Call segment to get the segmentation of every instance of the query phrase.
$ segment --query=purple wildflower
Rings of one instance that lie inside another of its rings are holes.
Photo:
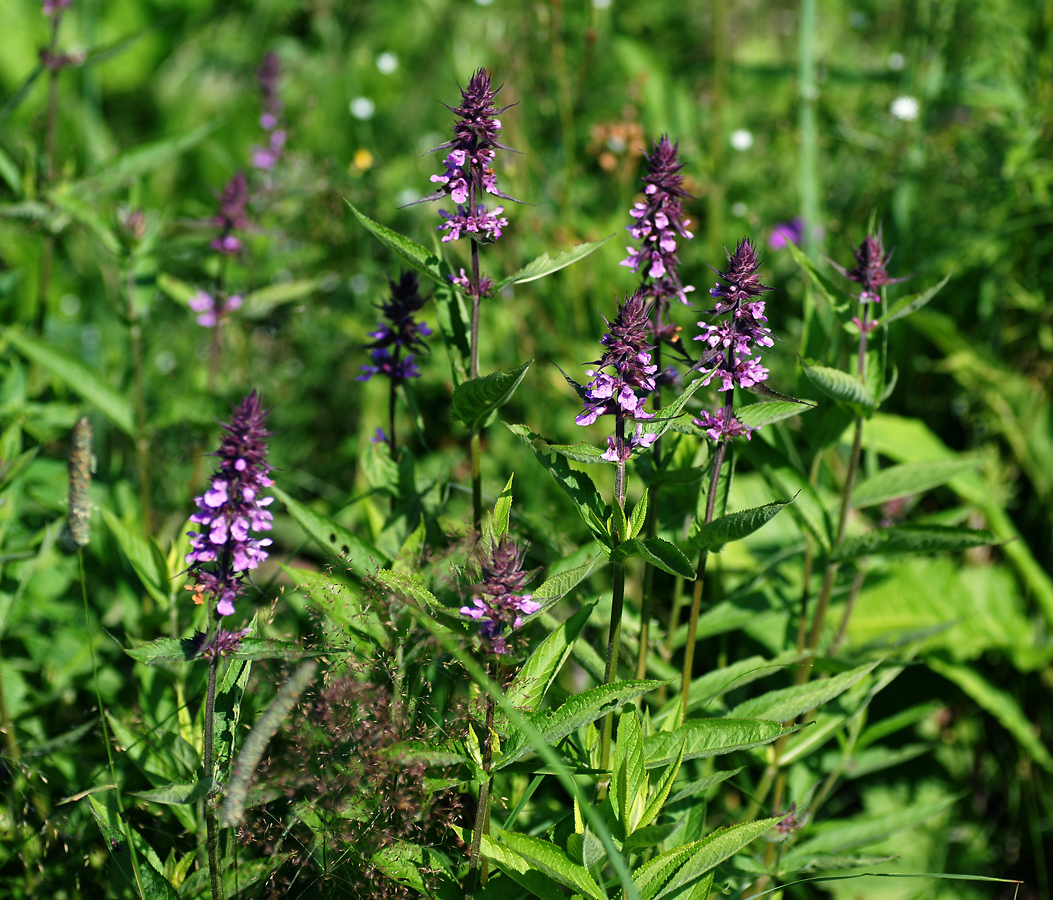
[[[542,606],[528,593],[522,593],[525,586],[538,572],[522,572],[522,551],[506,533],[481,561],[482,581],[473,586],[472,604],[460,607],[460,613],[482,623],[479,632],[485,652],[499,655],[507,653],[507,633],[522,626],[522,616],[538,612]]]
[[[682,285],[678,271],[677,238],[691,239],[694,235],[686,229],[691,221],[683,216],[682,199],[689,196],[682,187],[683,179],[680,172],[683,167],[677,144],[672,143],[664,134],[654,145],[652,153],[647,156],[648,172],[643,176],[645,201],[636,202],[630,214],[636,221],[626,228],[640,246],[627,248],[629,256],[620,263],[636,272],[644,269],[643,293],[664,312],[672,298],[690,306],[686,294],[694,290],[693,285]]]
[[[857,264],[849,271],[831,260],[831,264],[846,278],[860,284],[862,288],[859,299],[861,303],[881,302],[880,290],[883,286],[904,281],[910,276],[899,278],[891,278],[887,275],[886,266],[891,259],[892,253],[885,254],[882,241],[882,230],[880,224],[875,235],[868,235],[853,252]]]
[[[42,12],[44,16],[53,17],[61,14],[62,10],[69,8],[71,5],[71,0],[42,0]]]
[[[433,334],[429,326],[422,322],[417,322],[414,316],[423,306],[426,301],[420,297],[418,277],[413,272],[404,272],[397,283],[389,278],[391,297],[380,309],[391,324],[380,323],[377,329],[368,335],[375,340],[366,347],[371,349],[373,364],[361,366],[362,374],[355,380],[368,381],[374,374],[381,374],[395,382],[401,382],[421,376],[412,353],[403,356],[403,350],[426,350],[427,346],[423,338]]]
[[[799,246],[803,240],[805,224],[803,218],[796,217],[791,221],[778,224],[773,229],[768,241],[769,249],[774,250],[782,249],[790,243]]]
[[[199,289],[188,301],[188,306],[195,312],[200,313],[196,319],[197,323],[203,327],[214,328],[228,315],[243,305],[243,298],[236,294],[224,299],[219,299]]]
[[[759,266],[755,248],[748,239],[743,239],[738,245],[734,254],[728,254],[727,270],[718,273],[724,283],[719,282],[710,292],[717,302],[712,314],[723,316],[724,320],[716,324],[698,322],[703,332],[694,339],[709,345],[697,368],[708,369],[703,376],[703,385],[716,378],[720,379],[718,391],[729,392],[724,408],[712,416],[706,413],[694,423],[705,430],[713,440],[718,440],[745,434],[749,439],[751,432],[730,414],[733,387],[752,388],[767,379],[769,373],[754,353],[756,347],[773,347],[773,337],[766,323],[764,301],[752,299],[772,289],[761,283],[756,273]]]
[[[470,296],[474,294],[475,290],[470,277],[462,266],[458,275],[448,275],[449,280],[464,292]],[[480,277],[478,292],[480,297],[487,297],[492,293],[493,287],[492,279],[485,277]]]
[[[257,567],[269,555],[265,549],[272,540],[253,538],[251,532],[271,530],[273,516],[266,508],[274,498],[262,496],[264,490],[274,484],[267,474],[270,468],[266,461],[266,438],[270,435],[263,428],[266,412],[261,409],[257,395],[254,390],[234,412],[230,423],[223,425],[225,434],[215,455],[220,459],[219,469],[214,473],[209,489],[195,500],[199,510],[189,520],[202,527],[200,532],[188,532],[192,549],[185,559],[194,576],[195,599],[202,603],[206,597],[215,602],[218,616],[233,615],[235,600],[243,589],[243,573]]]
[[[503,125],[498,116],[510,107],[495,108],[494,101],[500,88],[492,88],[489,74],[482,68],[473,74],[466,89],[462,89],[462,104],[450,110],[459,118],[454,127],[454,138],[436,149],[449,151],[444,160],[444,173],[431,176],[431,181],[440,187],[419,202],[450,198],[456,205],[456,212],[441,212],[446,221],[437,228],[447,232],[441,239],[445,242],[456,240],[466,233],[476,240],[489,241],[498,239],[508,222],[501,214],[505,207],[499,206],[490,211],[481,201],[485,192],[518,203],[498,188],[492,164],[498,149],[510,150],[496,139]]]
[[[214,224],[221,229],[221,234],[214,239],[210,245],[213,249],[225,255],[235,255],[242,249],[242,241],[232,232],[247,228],[246,206],[248,201],[248,185],[244,173],[238,172],[227,184],[219,197],[219,209],[213,220]]]
[[[576,423],[583,426],[593,424],[600,416],[613,415],[618,419],[640,420],[653,418],[654,414],[645,409],[647,395],[655,390],[655,374],[658,367],[651,362],[651,347],[647,330],[649,309],[640,290],[620,304],[615,322],[608,322],[609,331],[601,341],[608,350],[594,364],[596,368],[585,370],[592,379],[585,389],[586,398],[584,410],[576,417]],[[632,449],[648,447],[655,438],[638,427],[635,434],[629,437],[629,450],[609,444],[603,458],[616,462],[625,461]],[[603,372],[606,367],[614,368],[614,374]]]
[[[278,55],[272,51],[267,53],[257,71],[257,76],[262,98],[262,111],[259,122],[261,126],[268,135],[266,146],[252,148],[252,163],[255,168],[265,170],[271,169],[277,164],[286,141],[287,135],[282,123],[282,116],[284,105],[278,96],[277,85],[281,67]]]

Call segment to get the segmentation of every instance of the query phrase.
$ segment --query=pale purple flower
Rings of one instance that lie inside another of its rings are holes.
[[[712,415],[707,412],[703,412],[700,418],[693,419],[693,425],[705,430],[710,438],[715,441],[725,438],[744,436],[749,440],[755,428],[746,426],[733,415],[729,414],[724,407],[720,407]]]
[[[200,290],[189,298],[188,305],[194,312],[200,313],[196,319],[197,323],[203,327],[211,328],[215,327],[230,313],[241,307],[244,301],[240,295],[235,294],[221,301],[204,291]]]
[[[485,652],[501,655],[507,653],[507,633],[522,626],[523,616],[531,615],[541,610],[541,604],[522,590],[538,571],[522,572],[522,553],[509,534],[505,534],[480,561],[482,572],[482,582],[473,586],[474,595],[470,605],[462,606],[459,611],[463,615],[481,623],[479,633]]]
[[[768,241],[769,249],[774,250],[783,249],[789,243],[799,246],[803,240],[805,225],[804,220],[798,216],[791,221],[778,224],[773,229]]]

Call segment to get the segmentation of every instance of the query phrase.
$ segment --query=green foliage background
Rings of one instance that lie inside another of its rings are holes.
[[[431,247],[436,206],[409,204],[430,190],[458,89],[480,65],[492,71],[505,103],[501,185],[525,204],[507,204],[507,235],[484,253],[488,272],[504,277],[540,254],[615,235],[597,253],[549,278],[509,289],[483,308],[482,373],[536,361],[502,417],[560,442],[581,441],[576,401],[556,365],[579,379],[611,312],[638,277],[620,265],[643,150],[662,132],[680,142],[696,239],[679,253],[699,311],[727,246],[748,234],[763,247],[774,226],[810,211],[816,227],[807,252],[833,278],[823,254],[846,265],[872,214],[883,224],[893,275],[917,274],[893,298],[935,283],[956,266],[951,282],[925,310],[892,326],[890,344],[899,386],[865,433],[868,469],[969,450],[981,466],[921,501],[1012,542],[955,559],[921,558],[869,578],[848,631],[853,647],[956,622],[921,645],[927,660],[882,710],[919,709],[917,729],[933,751],[860,784],[845,808],[878,813],[958,796],[954,816],[876,850],[902,855],[905,869],[1022,877],[1035,898],[1050,887],[1043,848],[1050,840],[1049,748],[1053,609],[1053,317],[1048,299],[1053,272],[1053,1],[822,2],[811,26],[791,2],[476,3],[435,0],[398,4],[136,0],[77,0],[61,25],[60,48],[87,50],[85,63],[59,72],[54,172],[47,172],[48,78],[37,55],[50,36],[38,2],[7,0],[0,70],[0,439],[4,504],[0,509],[0,668],[7,708],[26,748],[20,762],[8,751],[12,817],[0,824],[0,878],[17,896],[118,896],[102,842],[83,805],[62,802],[106,780],[75,559],[63,533],[68,432],[88,407],[96,424],[96,501],[119,525],[97,528],[86,558],[102,701],[114,720],[148,733],[180,715],[163,671],[135,664],[118,649],[166,632],[168,595],[185,605],[180,583],[146,586],[118,547],[120,528],[142,529],[131,421],[134,406],[126,280],[143,341],[154,535],[177,562],[186,519],[229,406],[255,387],[272,408],[272,457],[282,488],[350,528],[394,548],[417,522],[385,523],[375,504],[351,502],[368,490],[369,437],[386,422],[386,386],[355,381],[396,259],[356,223],[345,202]],[[207,374],[211,337],[186,307],[187,287],[207,286],[220,272],[208,249],[217,193],[262,141],[255,71],[266,49],[279,53],[289,143],[279,168],[258,180],[245,253],[221,273],[250,302],[224,329],[224,358],[213,385]],[[498,423],[485,434],[484,494],[491,505],[513,470],[520,529],[532,541],[531,566],[556,562],[586,540],[574,510],[513,434]],[[437,345],[415,390],[420,432],[405,412],[400,434],[417,445],[420,484],[437,481],[425,504],[437,511],[447,472],[452,482],[440,529],[461,530],[471,514],[462,430],[450,422],[450,376]],[[775,386],[809,397],[794,355],[835,357],[840,347],[810,347],[802,313],[809,284],[786,250],[766,250],[762,278],[777,289],[767,305],[771,327],[784,341],[766,356]],[[790,613],[757,596],[715,620],[706,649],[715,660],[772,648]],[[794,539],[787,517],[721,557],[732,581]],[[112,393],[109,408],[25,347],[32,334],[41,345],[83,362]],[[779,500],[747,464],[736,482],[737,509]],[[303,604],[278,602],[270,636],[299,636],[308,626]],[[58,831],[28,850],[17,820],[45,810]],[[320,561],[285,515],[274,533],[282,551]],[[137,250],[120,225],[130,209],[145,209],[150,237]],[[866,885],[867,896],[917,896],[918,885]],[[932,896],[1003,896],[959,885],[931,888]],[[917,100],[917,119],[896,118],[891,104],[904,95]],[[677,310],[688,343],[699,314]],[[858,884],[822,888],[849,897]],[[163,815],[141,813],[161,833]]]

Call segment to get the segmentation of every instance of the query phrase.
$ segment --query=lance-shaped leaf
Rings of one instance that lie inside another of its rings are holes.
[[[471,313],[463,293],[455,290],[448,284],[437,286],[433,296],[436,313],[436,317],[447,351],[450,363],[452,380],[455,387],[468,380],[468,370],[466,363],[470,358],[470,331]]]
[[[177,782],[162,787],[147,791],[133,792],[132,795],[144,800],[165,805],[187,805],[192,804],[206,797],[212,790],[215,785],[214,778],[203,778],[189,784]]]
[[[868,416],[877,408],[877,401],[872,391],[860,379],[841,370],[821,365],[804,362],[803,369],[806,376],[822,393],[834,400],[846,404],[859,414]]]
[[[690,560],[674,544],[657,537],[641,540],[635,538],[618,543],[611,551],[610,560],[615,562],[634,557],[643,559],[650,564],[668,573],[690,579],[694,577],[696,571]]]
[[[646,800],[647,775],[645,766],[643,745],[638,715],[634,708],[620,714],[618,726],[616,745],[612,768],[609,797],[616,819],[621,822],[626,838],[632,833],[643,812]]]
[[[362,225],[382,243],[402,258],[417,271],[438,283],[444,285],[449,283],[445,276],[441,261],[437,255],[411,239],[373,220],[358,210],[355,206],[345,199],[353,214]]]
[[[646,827],[658,816],[668,797],[683,760],[683,747],[680,754],[669,766],[656,785],[638,822],[634,824],[633,830]]]
[[[452,414],[471,429],[477,430],[485,427],[493,421],[498,411],[512,396],[522,381],[532,361],[529,361],[507,372],[497,372],[461,383],[454,390],[452,401]]]
[[[549,446],[540,436],[529,431],[528,427],[521,425],[508,425],[509,429],[521,439],[533,452],[538,460],[552,476],[577,506],[580,515],[593,532],[602,540],[607,541],[609,537],[601,524],[607,520],[608,512],[592,480],[585,474],[571,469],[566,460],[557,454],[551,452]]]
[[[536,280],[570,265],[595,251],[614,235],[598,241],[579,244],[553,258],[545,253],[535,259],[514,274],[498,282],[494,292],[498,292],[507,286],[519,283],[525,283]]]
[[[498,836],[501,843],[526,860],[534,867],[571,890],[592,900],[605,900],[605,894],[585,867],[573,862],[564,850],[552,843],[530,835],[508,832],[500,832]]]
[[[265,286],[249,293],[245,299],[245,306],[242,312],[244,316],[251,319],[262,318],[278,306],[306,297],[315,292],[322,283],[323,279],[299,279]]]
[[[167,565],[164,555],[153,539],[143,537],[140,533],[125,526],[110,510],[103,507],[101,511],[104,519],[126,558],[150,595],[166,610],[170,604],[170,584]]]
[[[373,573],[372,578],[392,591],[414,599],[423,607],[430,607],[437,610],[452,613],[453,611],[445,608],[420,580],[412,576],[399,573],[389,570],[380,569]]]
[[[872,555],[895,555],[961,551],[975,547],[996,544],[999,540],[997,536],[985,530],[948,526],[918,524],[914,525],[901,525],[875,531],[848,540],[831,554],[831,559],[840,562]]]
[[[773,742],[783,735],[791,733],[798,729],[782,726],[779,722],[742,719],[722,718],[718,719],[693,719],[671,732],[659,732],[648,736],[645,740],[645,751],[648,769],[670,763],[677,759],[682,749],[684,760],[716,756],[760,746]]]
[[[179,894],[161,873],[163,867],[156,853],[139,833],[121,821],[121,816],[114,805],[107,806],[90,794],[86,799],[88,807],[111,851],[112,859],[137,896],[141,896],[145,900],[178,900]],[[131,849],[125,845],[129,834],[135,845]],[[136,854],[136,862],[132,858],[132,853]]]
[[[888,312],[878,320],[878,325],[884,326],[896,320],[907,316],[919,310],[929,303],[932,298],[947,284],[958,266],[954,266],[942,280],[932,287],[924,291],[901,298],[889,307]]]
[[[982,460],[975,458],[938,460],[897,465],[881,470],[871,477],[857,484],[852,493],[851,503],[853,507],[860,508],[876,505],[896,498],[923,493],[946,483],[959,476],[974,470],[982,464]]]
[[[634,680],[613,684],[602,685],[572,696],[555,711],[538,713],[527,719],[549,745],[554,745],[574,731],[616,710],[626,703],[660,686],[663,682],[655,680]],[[494,765],[495,771],[506,767],[531,752],[533,747],[522,734],[513,733],[503,749],[503,755]]]
[[[792,501],[775,501],[764,506],[727,514],[702,525],[699,529],[689,540],[689,544],[693,549],[717,552],[724,544],[741,539],[757,531]]]
[[[746,701],[736,707],[728,714],[732,717],[745,718],[759,718],[776,721],[785,721],[818,707],[848,690],[877,667],[881,660],[873,662],[839,674],[830,678],[769,692]]]
[[[512,484],[514,477],[514,472],[510,476],[502,492],[495,503],[492,519],[492,527],[493,537],[498,539],[508,532],[510,524],[510,517],[512,501]]]
[[[759,428],[803,413],[815,408],[815,404],[805,401],[779,400],[768,402],[753,403],[735,409],[735,417],[745,425],[754,428]]]
[[[595,557],[584,564],[555,574],[548,578],[537,588],[531,593],[534,599],[546,606],[550,605],[567,594],[593,570],[599,557]]]
[[[90,404],[100,410],[109,420],[126,434],[134,438],[136,430],[131,404],[80,360],[68,355],[48,344],[22,333],[14,328],[7,328],[4,335],[20,354],[42,367]]]
[[[791,242],[787,242],[786,246],[795,261],[808,275],[813,286],[824,299],[834,310],[842,311],[848,308],[845,293],[819,270],[803,251]]]
[[[378,549],[356,535],[348,529],[331,519],[316,512],[295,500],[275,485],[269,489],[285,506],[290,515],[308,534],[330,552],[363,569],[388,561],[388,557]]]
[[[591,614],[593,606],[583,607],[551,633],[533,652],[521,668],[514,681],[507,691],[508,700],[518,708],[526,712],[536,711],[556,676],[571,653],[574,643]]]
[[[481,854],[495,864],[509,878],[525,889],[532,895],[545,900],[565,900],[565,895],[556,880],[531,865],[525,858],[487,834],[482,834]],[[483,900],[507,900],[509,888],[495,895],[492,889],[501,885],[500,881],[491,879],[485,887],[474,896]]]

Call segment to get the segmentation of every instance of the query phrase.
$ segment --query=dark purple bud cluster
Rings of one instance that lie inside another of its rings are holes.
[[[496,654],[507,654],[507,633],[522,626],[522,616],[538,612],[542,605],[533,599],[531,594],[522,592],[538,571],[522,572],[522,552],[509,535],[505,534],[480,561],[482,572],[482,581],[473,586],[472,604],[460,607],[461,614],[481,622],[479,633],[485,652]]]
[[[437,228],[446,232],[441,241],[453,241],[465,234],[482,241],[498,239],[509,222],[502,215],[504,207],[499,205],[490,211],[481,201],[484,193],[517,202],[497,187],[496,176],[492,165],[497,149],[510,150],[496,139],[503,125],[497,117],[510,107],[495,108],[494,100],[500,88],[492,89],[489,74],[483,69],[478,69],[462,92],[462,104],[450,111],[459,117],[454,127],[454,138],[436,149],[449,151],[444,160],[444,173],[430,177],[440,188],[418,202],[450,198],[457,206],[455,212],[441,211],[445,222]]]
[[[636,203],[630,213],[636,221],[626,228],[640,246],[627,248],[629,256],[620,263],[636,272],[644,269],[643,293],[664,311],[672,297],[689,306],[686,294],[694,290],[691,285],[682,285],[678,270],[677,238],[691,239],[694,235],[686,229],[691,221],[683,216],[682,199],[688,196],[682,186],[683,179],[680,173],[683,167],[676,144],[670,142],[668,136],[662,136],[654,145],[652,153],[647,156],[648,169],[643,178],[645,200]]]
[[[380,323],[377,330],[369,334],[375,340],[366,347],[371,349],[372,364],[361,366],[362,374],[355,380],[368,381],[374,374],[380,374],[398,383],[420,376],[413,352],[403,356],[404,351],[421,351],[427,348],[424,338],[433,333],[425,323],[416,321],[414,317],[426,301],[420,297],[418,276],[411,272],[404,272],[398,282],[389,279],[391,290],[391,298],[379,308],[391,324]]]
[[[593,424],[600,416],[613,415],[618,419],[643,420],[653,418],[654,414],[645,410],[647,395],[656,389],[655,376],[658,367],[651,362],[648,322],[649,307],[640,290],[620,304],[614,323],[608,321],[609,332],[600,340],[608,350],[586,372],[592,379],[585,389],[586,397],[585,408],[576,418],[576,423],[584,426]],[[650,447],[657,435],[643,433],[642,426],[638,424],[635,434],[620,446],[617,437],[608,437],[608,449],[602,457],[613,462],[625,461],[636,447]],[[614,368],[614,375],[601,371],[606,367]]]
[[[223,425],[225,434],[215,455],[220,459],[219,469],[214,473],[209,489],[195,500],[199,510],[189,520],[202,527],[199,532],[188,532],[191,542],[191,551],[185,558],[195,582],[191,587],[197,602],[213,601],[220,616],[233,615],[235,598],[242,592],[244,573],[259,566],[268,554],[264,548],[271,544],[271,540],[254,538],[253,532],[271,530],[273,515],[266,509],[274,500],[262,494],[273,483],[267,474],[270,468],[266,461],[268,432],[263,429],[266,412],[261,409],[255,390],[234,412],[230,423]]]
[[[761,283],[757,274],[759,263],[754,246],[748,239],[742,239],[734,254],[728,254],[728,265],[726,271],[717,273],[724,283],[719,283],[709,292],[718,302],[710,313],[724,318],[716,324],[699,322],[702,333],[694,339],[709,345],[697,367],[704,371],[703,384],[707,384],[716,376],[721,380],[717,391],[728,392],[736,387],[751,388],[766,380],[769,373],[761,364],[759,356],[753,356],[756,347],[773,347],[771,331],[766,327],[765,302],[753,299],[772,289]],[[730,413],[730,402],[712,416],[707,413],[694,421],[697,426],[706,429],[711,438],[730,437],[751,433]]]
[[[281,66],[279,56],[272,51],[266,54],[257,72],[257,77],[262,97],[262,112],[259,123],[268,136],[266,146],[257,146],[252,151],[252,163],[255,168],[265,170],[271,169],[277,164],[286,141],[287,136],[282,117],[284,106],[278,95],[277,89]]]
[[[859,299],[861,303],[881,302],[880,290],[884,285],[899,283],[906,278],[891,278],[887,275],[886,266],[891,259],[892,253],[885,254],[882,241],[882,230],[880,225],[875,235],[868,235],[860,245],[852,251],[857,263],[850,271],[832,261],[832,265],[846,278],[860,284],[862,288]]]
[[[238,172],[232,177],[219,196],[219,208],[213,222],[222,232],[209,244],[213,249],[225,255],[236,255],[242,248],[242,240],[233,232],[246,229],[248,223],[246,208],[249,197],[247,180],[243,172]]]

